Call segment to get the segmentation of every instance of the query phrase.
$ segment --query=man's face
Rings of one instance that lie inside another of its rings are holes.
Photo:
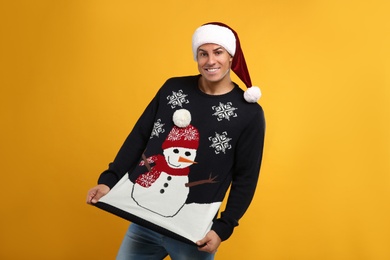
[[[198,69],[201,75],[207,80],[213,82],[217,82],[222,80],[228,73],[231,67],[231,64],[233,59],[229,53],[222,46],[215,44],[210,43],[208,44],[204,44],[199,47],[197,53],[197,57]]]

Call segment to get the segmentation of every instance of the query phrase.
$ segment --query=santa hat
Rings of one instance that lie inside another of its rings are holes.
[[[174,112],[173,117],[173,121],[175,125],[170,132],[167,137],[164,141],[162,145],[162,149],[165,149],[173,147],[181,147],[193,149],[197,149],[199,145],[199,133],[197,129],[190,124],[191,120],[191,115],[189,111],[185,109],[179,109]]]
[[[195,61],[197,60],[197,52],[199,47],[204,44],[208,43],[212,43],[220,45],[226,49],[229,54],[233,56],[233,59],[231,67],[232,70],[246,86],[248,89],[244,93],[244,97],[247,102],[254,103],[258,101],[261,96],[261,92],[259,88],[255,86],[252,86],[252,84],[247,66],[245,60],[237,33],[232,29],[228,26],[222,23],[216,22],[212,22],[201,26],[194,32],[192,40],[192,49]]]

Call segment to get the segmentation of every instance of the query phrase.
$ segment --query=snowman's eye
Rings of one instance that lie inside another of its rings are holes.
[[[176,155],[177,153],[178,155],[179,151],[178,149],[174,149],[173,151]]]
[[[191,152],[187,152],[189,151],[185,152],[186,157],[187,156],[190,156],[191,154]]]

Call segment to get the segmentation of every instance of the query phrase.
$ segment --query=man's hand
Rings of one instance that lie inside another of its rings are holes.
[[[110,190],[110,189],[107,185],[101,184],[99,184],[88,191],[87,200],[87,204],[93,204],[97,203],[100,198],[107,194]]]
[[[201,251],[204,251],[210,253],[214,253],[218,250],[217,249],[221,243],[221,239],[220,238],[215,231],[211,230],[210,230],[203,239],[202,239],[195,243],[198,245],[198,249]]]

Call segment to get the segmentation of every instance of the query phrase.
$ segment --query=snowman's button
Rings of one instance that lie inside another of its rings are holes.
[[[165,188],[168,187],[168,183],[164,183],[164,185],[163,185]]]
[[[161,189],[160,192],[162,194],[166,191],[163,189]]]
[[[170,176],[168,176],[167,179],[169,181],[173,178]]]

